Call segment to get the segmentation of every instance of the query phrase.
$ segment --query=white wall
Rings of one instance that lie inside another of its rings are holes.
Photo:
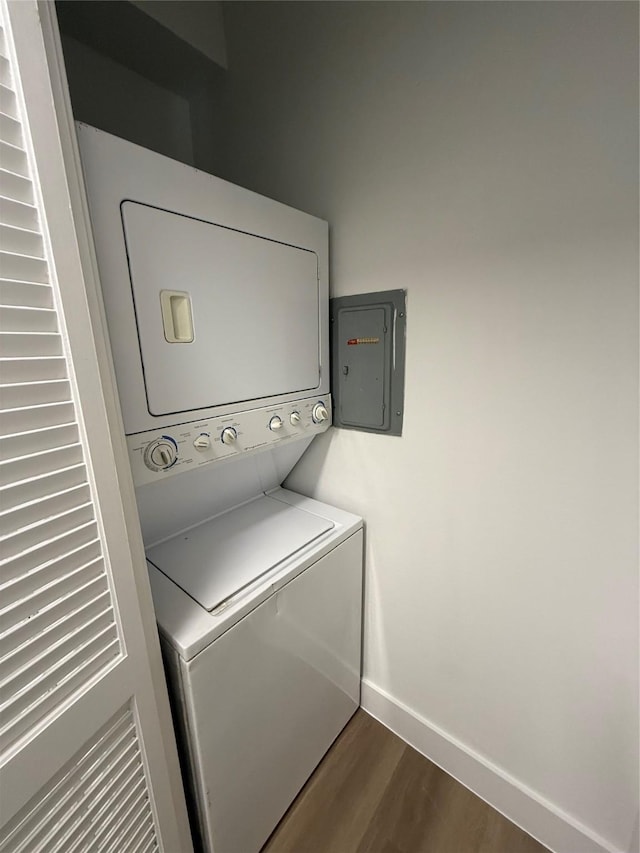
[[[367,523],[366,681],[424,723],[509,778],[517,790],[567,822],[568,840],[558,841],[531,809],[524,827],[564,849],[630,849],[638,801],[638,630],[637,473],[638,434],[637,5],[628,3],[225,3],[231,98],[229,179],[330,220],[334,295],[402,287],[408,289],[408,336],[405,432],[401,439],[333,429],[311,447],[288,481],[291,487],[364,515]]]
[[[62,36],[64,55],[75,120],[84,122],[182,162],[193,164],[190,105],[188,100],[163,88],[69,36]]]
[[[223,23],[222,3],[218,0],[130,0],[133,4],[208,57],[223,67],[226,67],[226,48]]]

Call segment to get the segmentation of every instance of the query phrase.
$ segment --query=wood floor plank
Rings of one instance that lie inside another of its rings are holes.
[[[545,848],[360,709],[340,736],[287,813],[263,849],[263,853],[549,853]]]
[[[342,853],[346,850],[355,850],[369,824],[390,777],[405,748],[404,743],[367,714],[359,710],[334,744],[279,825],[275,833],[263,849],[264,853]]]
[[[390,779],[384,794],[364,836],[357,849],[357,853],[377,853],[388,840],[392,840],[401,853],[417,853],[423,849],[429,849],[429,835],[434,824],[437,820],[438,801],[437,792],[437,768],[433,765],[425,767],[424,758],[409,747],[405,747],[402,757]]]

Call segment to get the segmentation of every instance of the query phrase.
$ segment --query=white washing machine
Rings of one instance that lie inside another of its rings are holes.
[[[206,848],[223,853],[258,851],[360,702],[360,627],[362,580],[362,520],[283,489],[278,489],[148,550],[153,594],[176,718],[179,722],[189,781]],[[245,587],[236,590],[238,577]]]
[[[331,425],[328,343],[328,251],[326,223],[87,126],[77,126],[110,338],[157,618],[195,832],[208,853],[257,853],[359,703],[361,649],[362,519],[282,488],[281,483],[315,436]]]

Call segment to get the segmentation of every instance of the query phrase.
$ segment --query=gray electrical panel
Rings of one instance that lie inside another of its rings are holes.
[[[406,314],[406,290],[393,290],[381,292],[334,298],[330,300],[333,411],[334,426],[401,436],[403,420]]]

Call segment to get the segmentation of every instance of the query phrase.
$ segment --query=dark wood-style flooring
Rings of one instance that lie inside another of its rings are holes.
[[[549,853],[544,847],[360,709],[345,728],[292,805],[264,847],[262,853]]]

